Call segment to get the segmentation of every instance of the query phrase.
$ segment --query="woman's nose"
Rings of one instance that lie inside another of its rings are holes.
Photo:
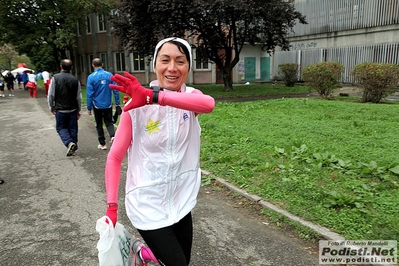
[[[176,62],[172,60],[169,62],[168,69],[169,70],[175,70],[176,68]]]

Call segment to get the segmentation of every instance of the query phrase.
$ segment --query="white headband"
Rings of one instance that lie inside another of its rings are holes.
[[[153,68],[155,68],[156,58],[158,52],[161,46],[165,43],[170,41],[174,41],[182,43],[187,49],[189,53],[189,57],[191,58],[188,58],[190,68],[189,69],[190,71],[192,64],[192,60],[191,47],[188,43],[188,42],[180,38],[174,37],[170,37],[160,41],[156,46],[153,58]]]

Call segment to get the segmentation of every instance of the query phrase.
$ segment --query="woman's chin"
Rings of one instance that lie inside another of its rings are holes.
[[[163,86],[161,84],[161,87],[163,87],[168,90],[176,91],[180,90],[182,84],[178,84],[166,82]]]

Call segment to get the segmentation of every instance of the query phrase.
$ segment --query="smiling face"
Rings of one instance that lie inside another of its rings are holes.
[[[189,62],[184,52],[179,50],[179,47],[172,43],[166,42],[157,53],[156,60],[154,71],[156,73],[159,84],[159,86],[164,87],[165,89],[177,91],[180,90],[182,84],[185,82],[189,72]]]

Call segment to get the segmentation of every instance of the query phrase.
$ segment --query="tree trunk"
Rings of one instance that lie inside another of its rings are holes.
[[[228,92],[229,91],[233,91],[233,84],[231,74],[230,68],[228,67],[224,67],[222,71],[223,75],[224,89],[224,91]]]

